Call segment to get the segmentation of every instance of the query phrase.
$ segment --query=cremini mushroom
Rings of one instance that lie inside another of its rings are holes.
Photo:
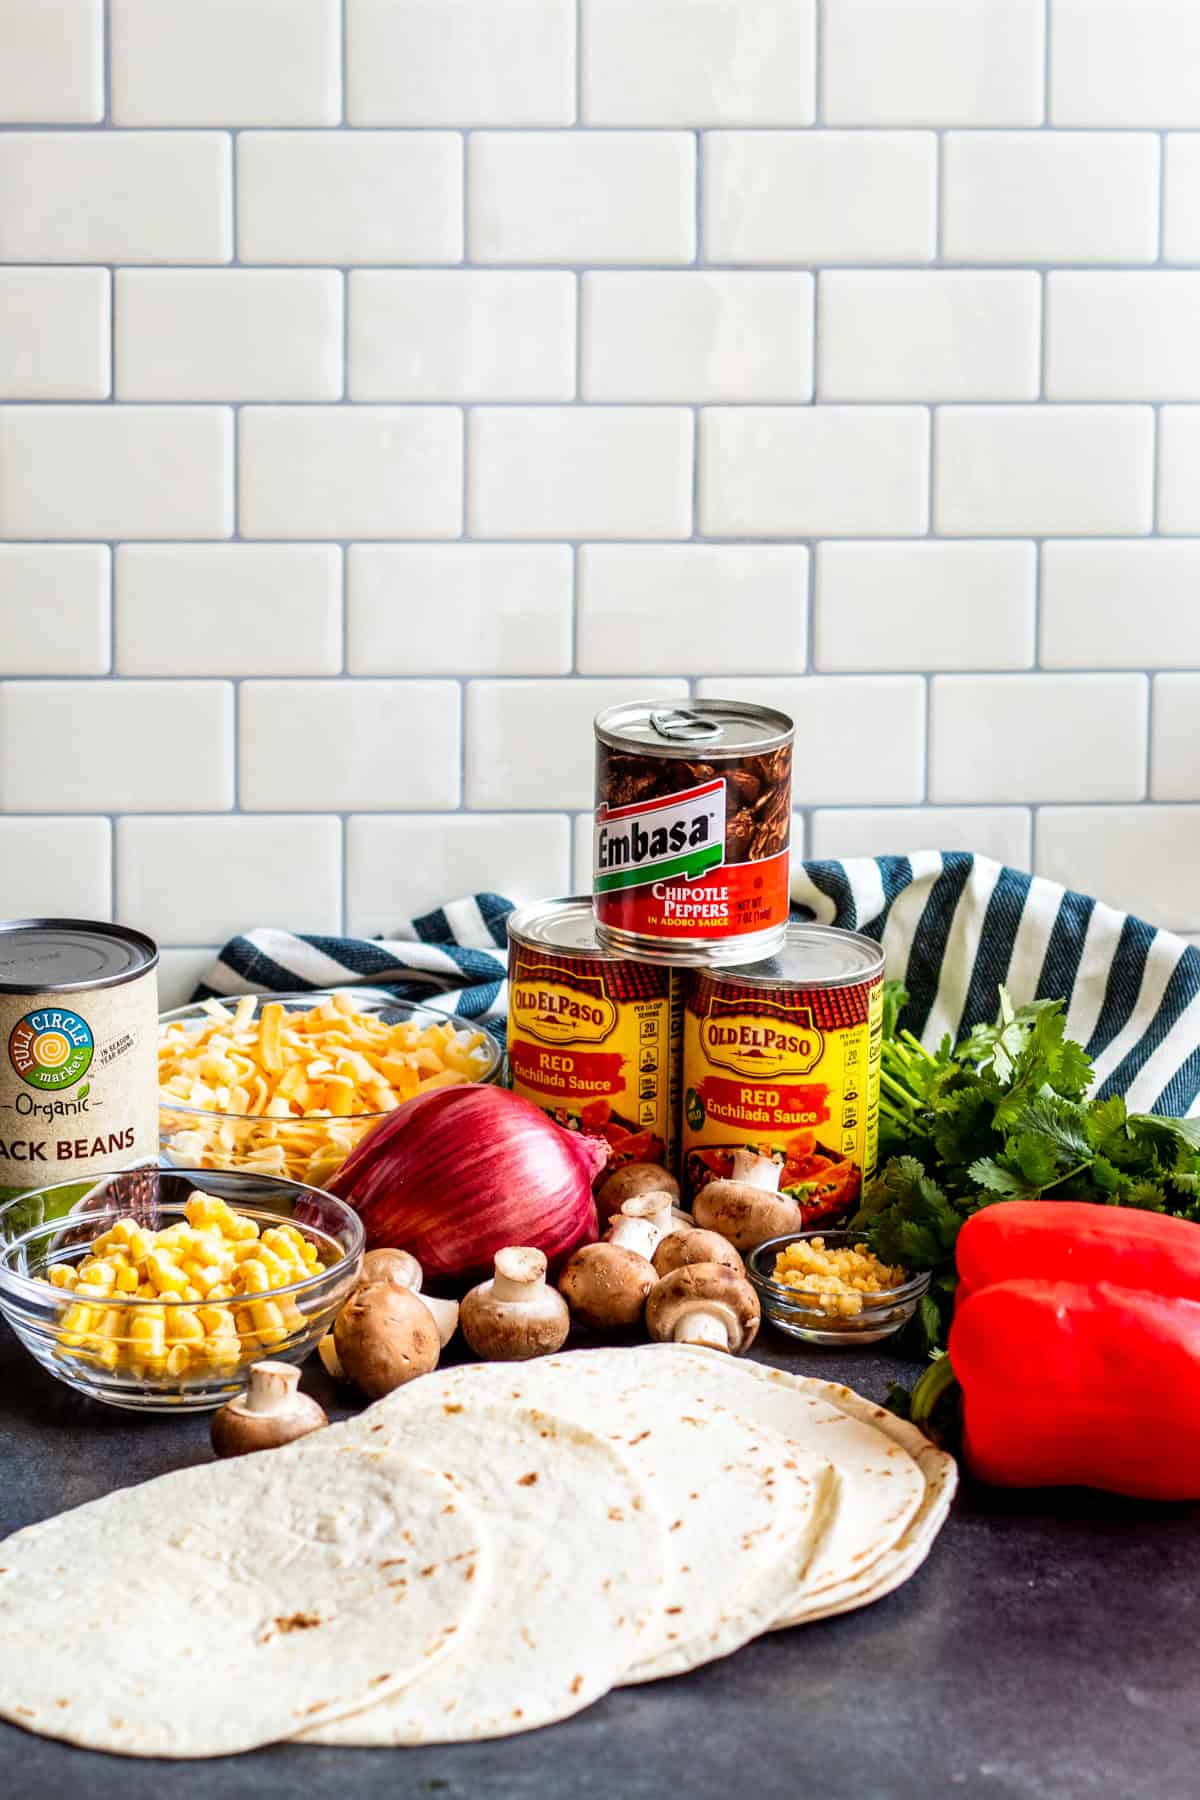
[[[217,1456],[224,1458],[279,1446],[326,1426],[329,1420],[319,1403],[299,1391],[300,1369],[289,1363],[266,1361],[251,1366],[247,1391],[228,1402],[213,1415],[210,1431],[212,1446]]]
[[[370,1399],[379,1398],[437,1366],[440,1350],[438,1328],[422,1298],[404,1287],[385,1280],[357,1289],[338,1315],[333,1331],[335,1353],[347,1379]]]
[[[640,1319],[646,1297],[656,1278],[651,1259],[659,1242],[671,1228],[672,1199],[666,1190],[644,1190],[623,1202],[602,1242],[582,1247],[570,1258],[560,1278],[559,1288],[578,1322],[593,1329],[633,1325]]]
[[[773,1237],[803,1229],[804,1219],[799,1203],[778,1192],[783,1165],[748,1150],[734,1151],[731,1176],[710,1181],[695,1197],[693,1215],[697,1228],[715,1231],[744,1253]]]
[[[365,1287],[380,1282],[390,1282],[416,1293],[422,1291],[423,1273],[420,1261],[404,1249],[380,1248],[367,1252],[363,1259],[358,1286]]]
[[[642,1162],[631,1162],[616,1169],[600,1184],[596,1197],[602,1229],[626,1201],[645,1192],[664,1192],[669,1194],[673,1203],[679,1200],[679,1186],[674,1176],[658,1164]]]
[[[757,1334],[760,1321],[760,1309],[757,1296],[744,1275],[724,1265],[715,1263],[686,1264],[657,1281],[646,1302],[646,1323],[650,1336],[657,1341],[704,1345],[737,1355],[747,1350]]]
[[[658,1245],[653,1254],[653,1267],[660,1278],[683,1266],[700,1263],[713,1263],[723,1265],[741,1273],[743,1269],[742,1258],[734,1246],[717,1232],[703,1229],[671,1231]]]
[[[560,1350],[569,1333],[570,1317],[565,1299],[546,1282],[547,1258],[540,1249],[510,1245],[495,1253],[493,1278],[473,1288],[462,1301],[460,1317],[463,1335],[476,1356],[489,1360],[523,1360]]]

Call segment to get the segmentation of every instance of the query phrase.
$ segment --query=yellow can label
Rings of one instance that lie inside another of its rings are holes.
[[[780,1188],[801,1203],[807,1223],[837,1218],[859,1202],[863,1178],[873,1171],[877,1155],[883,978],[819,987],[751,985],[719,972],[698,971],[689,976],[683,1024],[683,1083],[681,1137],[683,1188],[689,1201],[708,1180],[730,1173],[734,1151],[746,1147],[783,1163]]]
[[[508,1047],[512,1091],[537,1105],[563,1127],[603,1138],[610,1147],[610,1167],[629,1161],[650,1161],[675,1166],[681,1009],[680,978],[667,968],[583,955],[559,956],[514,943],[510,959]]]

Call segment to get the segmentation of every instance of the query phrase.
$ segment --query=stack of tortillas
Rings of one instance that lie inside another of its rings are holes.
[[[956,1465],[915,1430],[845,1389],[692,1347],[651,1345],[443,1370],[401,1389],[356,1418],[283,1449],[171,1474],[19,1532],[0,1547],[0,1716],[49,1736],[128,1754],[194,1757],[241,1751],[285,1737],[318,1744],[397,1746],[491,1738],[543,1726],[580,1710],[615,1686],[677,1674],[729,1653],[760,1633],[860,1607],[895,1589],[924,1561],[953,1499]]]

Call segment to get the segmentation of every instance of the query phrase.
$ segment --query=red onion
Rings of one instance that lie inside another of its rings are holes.
[[[491,1085],[465,1084],[419,1094],[392,1113],[361,1142],[330,1184],[332,1191],[355,1208],[364,1222],[368,1248],[401,1247],[418,1258],[428,1279],[456,1280],[490,1273],[494,1253],[509,1244],[540,1248],[552,1264],[597,1235],[597,1216],[591,1184],[607,1159],[602,1141],[562,1129],[530,1102]]]

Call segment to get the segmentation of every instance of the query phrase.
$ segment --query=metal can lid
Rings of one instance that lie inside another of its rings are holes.
[[[690,760],[711,755],[767,753],[791,742],[795,730],[792,719],[781,711],[749,702],[718,700],[692,700],[676,705],[666,702],[630,702],[604,709],[595,720],[596,739],[611,748]]]
[[[0,920],[0,993],[24,994],[112,987],[133,980],[153,968],[160,958],[156,944],[142,933],[109,923],[64,919]]]
[[[593,905],[591,897],[570,897],[537,902],[516,910],[509,916],[507,930],[511,942],[532,949],[547,949],[613,961],[610,953],[600,948],[596,939]]]
[[[884,956],[878,943],[859,933],[828,925],[794,922],[789,924],[783,949],[774,956],[757,963],[714,971],[714,979],[726,978],[761,987],[831,987],[860,984],[883,976]]]

